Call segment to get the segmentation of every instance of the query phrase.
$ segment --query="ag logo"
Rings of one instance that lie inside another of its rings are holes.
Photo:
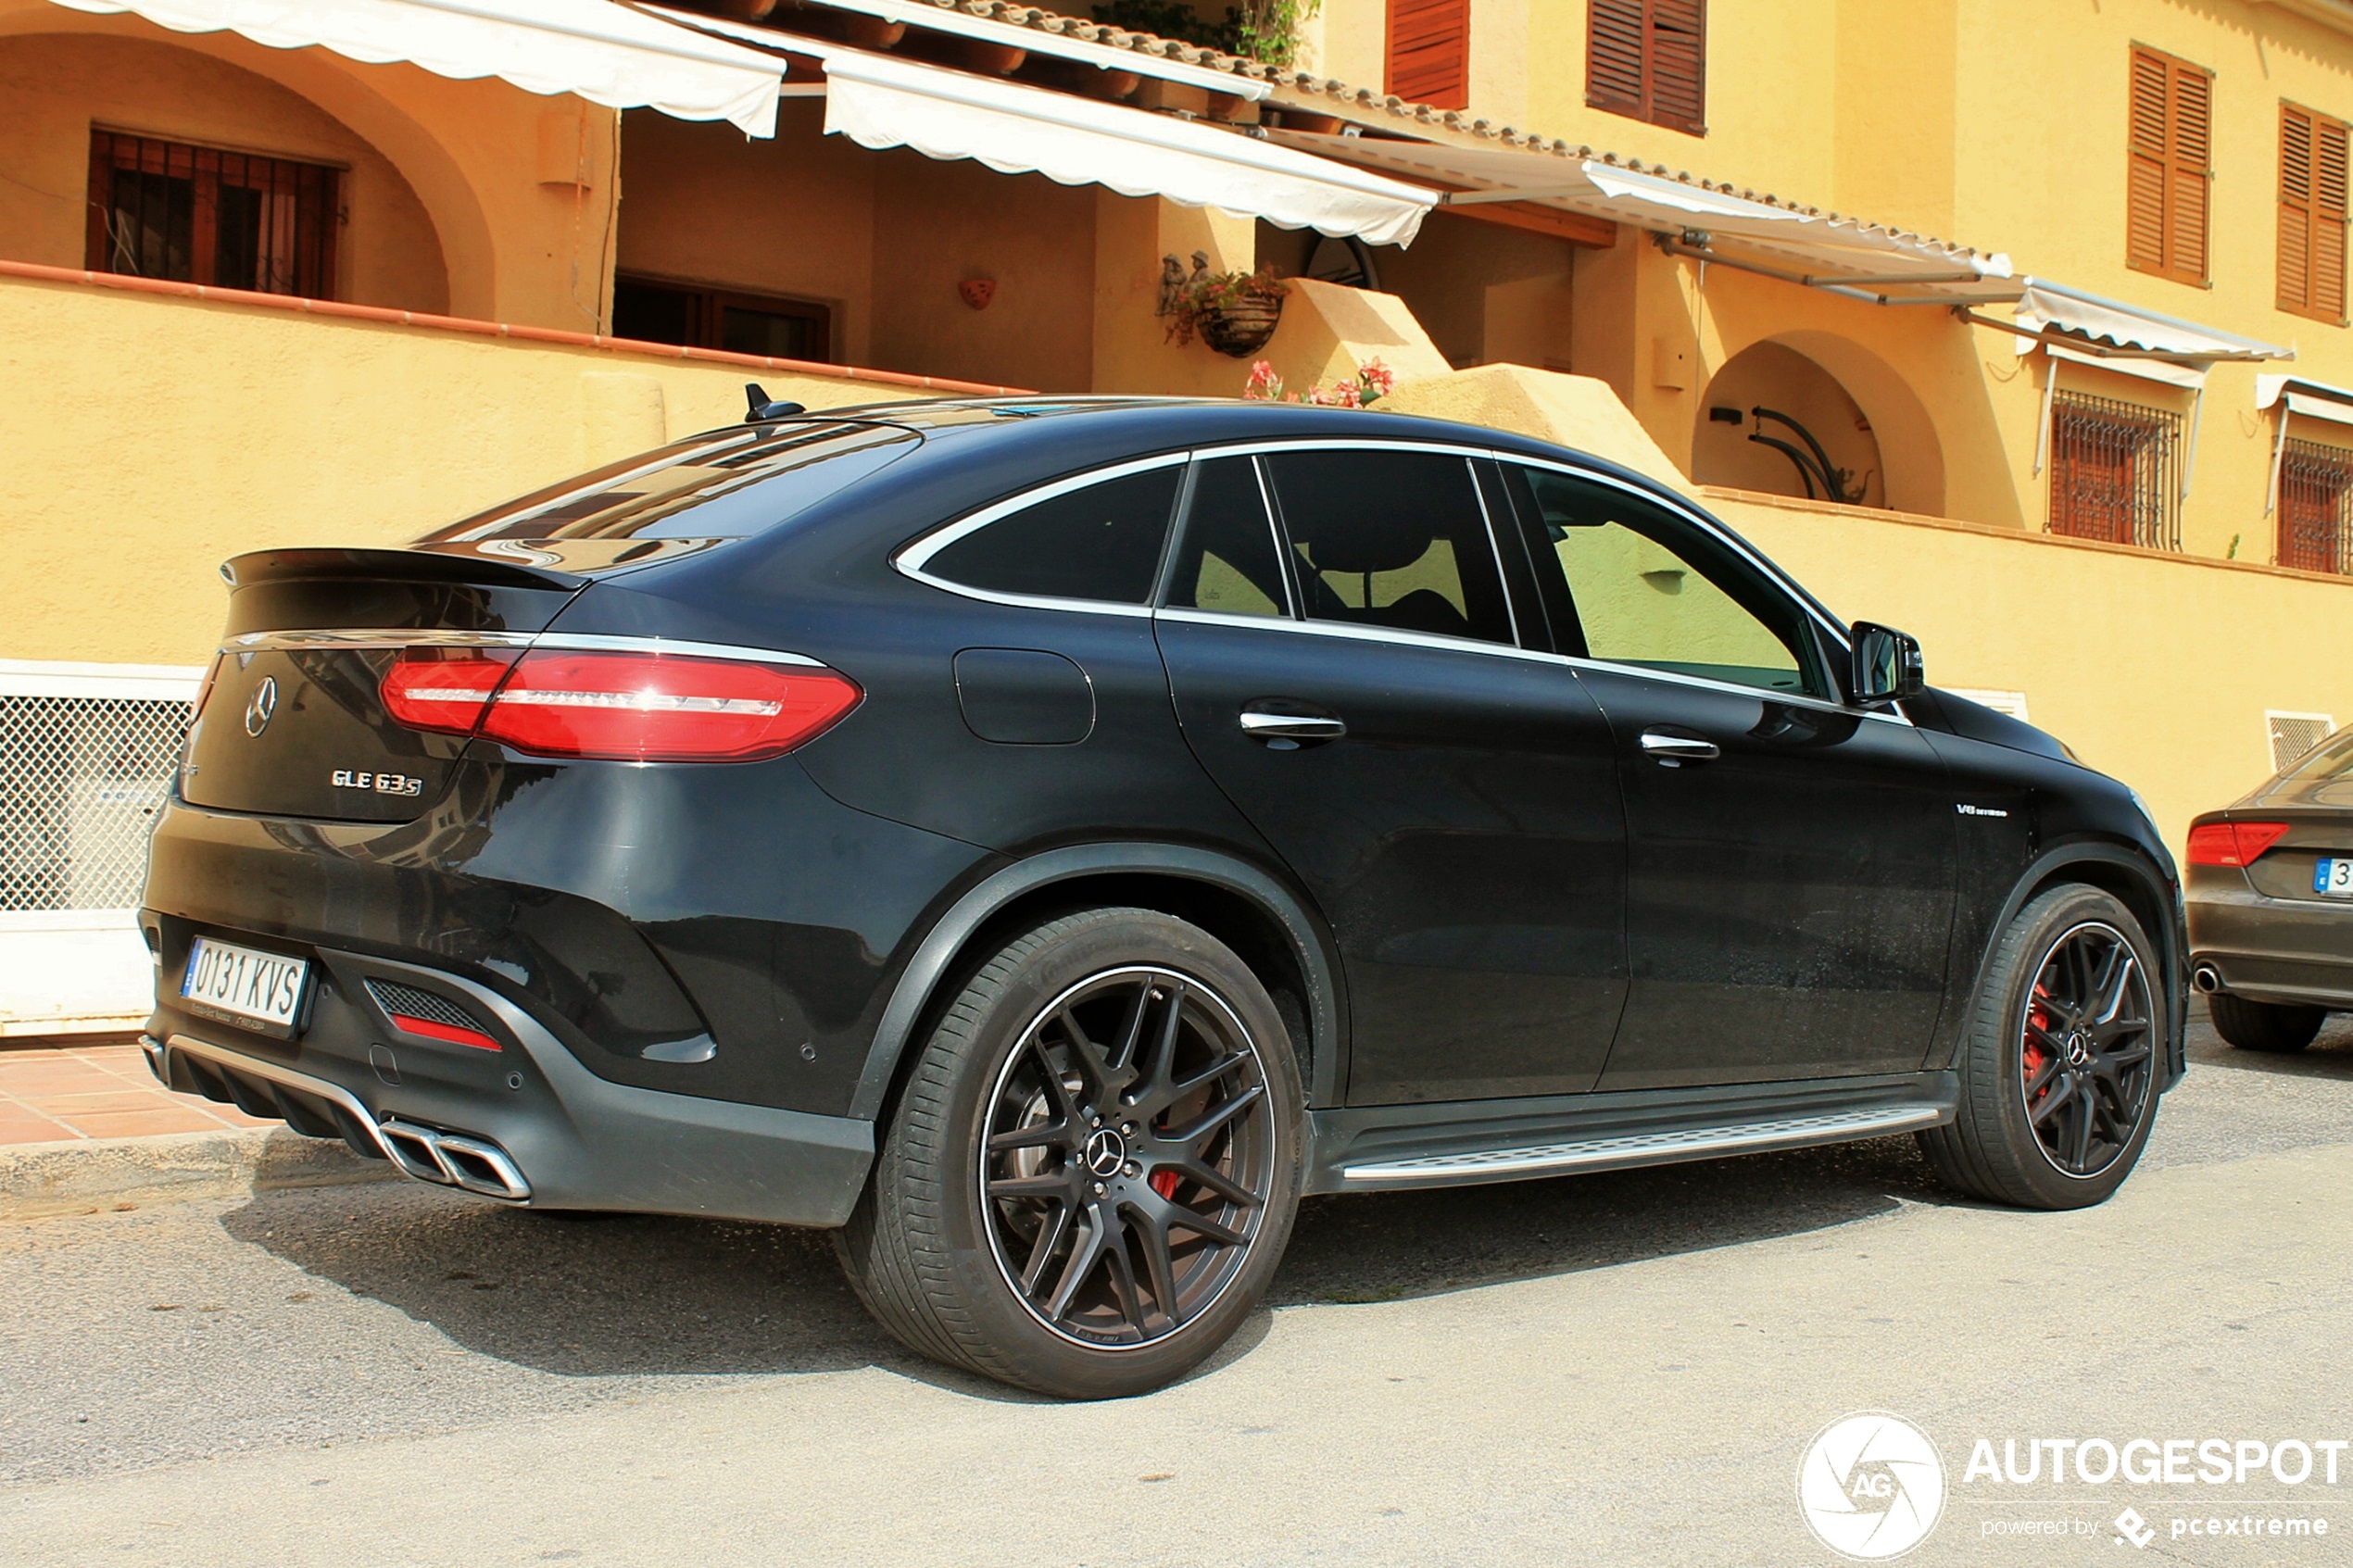
[[[274,714],[279,696],[278,688],[273,677],[265,676],[252,693],[245,710],[243,723],[249,736],[258,737],[265,731]]]
[[[1864,1562],[1899,1557],[1924,1540],[1939,1521],[1946,1494],[1942,1457],[1930,1438],[1918,1427],[1897,1416],[1881,1412],[1858,1412],[1831,1423],[1815,1436],[1805,1452],[1798,1473],[1798,1501],[1808,1524],[1821,1543],[1842,1555]]]

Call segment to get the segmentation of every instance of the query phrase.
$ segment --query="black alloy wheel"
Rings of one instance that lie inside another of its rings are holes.
[[[2137,1128],[2153,1084],[2156,1048],[2149,988],[2138,957],[2122,933],[2099,921],[2084,921],[2062,933],[2047,950],[2025,1006],[2020,1046],[2022,1104],[2044,1154],[2058,1171],[2076,1179],[2096,1176],[2123,1154]]]
[[[1178,1329],[1215,1300],[1236,1276],[1267,1210],[1274,1147],[1272,1114],[1256,1047],[1234,1010],[1203,983],[1168,969],[1132,966],[1090,976],[1054,1000],[1025,1034],[997,1076],[980,1148],[980,1176],[991,1249],[1006,1281],[1041,1324],[1083,1345],[1111,1348],[1146,1345]]]
[[[2156,951],[2129,908],[2101,888],[2064,883],[2038,894],[2011,919],[1994,944],[1952,1062],[1959,1091],[1953,1122],[1918,1134],[1918,1141],[1938,1178],[1966,1194],[2020,1207],[2057,1210],[2087,1207],[2105,1200],[2131,1173],[2154,1125],[2169,1021],[2181,997],[2158,986]]]
[[[1290,1029],[1264,983],[1231,948],[1192,923],[1148,909],[1107,908],[1063,915],[1006,943],[947,996],[879,1141],[872,1178],[836,1244],[854,1288],[878,1321],[908,1347],[951,1365],[1059,1398],[1113,1399],[1156,1389],[1199,1366],[1256,1310],[1287,1243],[1303,1175],[1305,1104]]]

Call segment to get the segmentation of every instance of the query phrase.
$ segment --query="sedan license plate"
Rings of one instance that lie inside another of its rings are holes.
[[[2322,897],[2353,899],[2353,859],[2322,857],[2317,860],[2313,881],[2313,891]]]
[[[281,1037],[292,1036],[307,989],[308,961],[199,936],[194,941],[179,994],[192,1010]]]

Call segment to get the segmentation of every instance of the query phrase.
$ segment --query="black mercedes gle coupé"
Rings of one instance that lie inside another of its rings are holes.
[[[996,1378],[1071,1398],[1149,1390],[1202,1362],[1261,1299],[1302,1196],[1519,1179],[1913,1132],[1945,1181],[1982,1198],[2053,1210],[2099,1202],[2131,1170],[2184,1059],[2178,873],[2135,797],[2032,729],[1921,684],[1918,645],[1883,626],[1847,627],[1689,500],[1594,458],[1498,433],[1384,413],[1201,401],[995,400],[803,413],[756,393],[752,418],[540,491],[396,548],[269,550],[230,562],[230,625],[154,847],[142,923],[161,979],[146,1051],[162,1079],[488,1199],[529,1208],[655,1211],[830,1227],[863,1301],[909,1347]]]

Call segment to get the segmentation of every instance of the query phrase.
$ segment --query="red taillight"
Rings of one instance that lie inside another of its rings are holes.
[[[776,757],[810,740],[847,714],[862,696],[859,686],[834,671],[816,668],[660,653],[579,651],[542,648],[521,655],[415,648],[403,653],[383,683],[387,713],[408,727],[482,736],[523,752],[545,756],[637,761],[746,761]]]
[[[2188,838],[2188,860],[2193,865],[2243,867],[2251,865],[2289,830],[2284,822],[2215,822],[2193,826]]]
[[[466,735],[473,734],[497,689],[515,664],[518,655],[511,652],[485,652],[478,649],[424,647],[403,650],[384,678],[381,689],[386,711],[394,721],[410,729]]]

